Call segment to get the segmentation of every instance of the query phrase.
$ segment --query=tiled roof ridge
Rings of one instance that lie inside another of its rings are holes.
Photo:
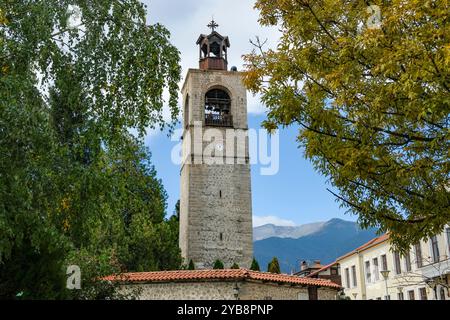
[[[242,280],[240,279],[267,281],[296,284],[340,288],[340,286],[328,279],[320,279],[304,278],[292,275],[284,274],[279,274],[259,271],[255,271],[243,268],[238,269],[211,269],[189,270],[156,271],[146,272],[133,272],[103,277],[102,280],[111,281],[138,282],[155,282],[176,281],[199,280]]]
[[[311,277],[327,269],[336,264],[337,264],[337,261],[334,261],[330,263],[315,271],[307,275],[306,277]]]
[[[341,256],[336,259],[336,262],[353,254],[358,253],[365,250],[370,248],[373,246],[383,242],[389,240],[389,233],[385,233],[381,235],[373,238],[367,242],[353,250]]]

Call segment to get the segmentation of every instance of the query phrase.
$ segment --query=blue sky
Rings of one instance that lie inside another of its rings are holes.
[[[280,225],[297,225],[312,222],[328,220],[335,217],[351,220],[356,218],[344,213],[345,209],[340,209],[334,198],[326,189],[330,185],[326,183],[327,179],[314,171],[311,163],[303,158],[303,150],[298,148],[296,140],[298,128],[292,127],[280,131],[280,147],[279,170],[277,174],[270,176],[260,175],[259,165],[252,165],[252,199],[254,224],[274,223]],[[199,34],[208,32],[206,26],[213,16],[219,25],[218,32],[230,37],[229,66],[235,65],[241,70],[243,62],[241,56],[253,50],[249,40],[259,36],[263,39],[268,39],[268,46],[274,47],[279,34],[277,30],[260,27],[257,21],[259,13],[253,9],[254,0],[230,0],[226,1],[208,0],[185,1],[177,0],[155,0],[153,1],[144,1],[148,6],[148,23],[159,22],[166,26],[172,34],[171,41],[181,51],[181,63],[184,77],[188,68],[198,68],[198,49],[195,42]],[[173,141],[164,133],[154,131],[147,134],[145,141],[153,154],[152,160],[168,194],[168,213],[172,214],[175,203],[179,198],[180,166],[171,162],[171,151],[177,142]],[[248,94],[249,128],[259,129],[265,117],[265,110],[258,98]]]

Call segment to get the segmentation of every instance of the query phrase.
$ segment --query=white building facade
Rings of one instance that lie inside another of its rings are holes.
[[[393,250],[390,244],[389,235],[385,234],[372,240],[360,247],[336,260],[339,264],[342,283],[346,297],[357,300],[382,300],[386,299],[397,300],[450,300],[450,226],[447,226],[442,233],[436,235],[426,241],[422,241],[411,248],[408,253],[403,255]]]

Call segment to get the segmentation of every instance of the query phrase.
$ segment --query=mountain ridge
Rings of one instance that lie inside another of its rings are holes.
[[[286,237],[287,234],[294,234],[292,227],[276,226],[276,228],[261,226],[254,228],[254,239],[259,238],[259,240],[254,240],[254,254],[256,258],[260,263],[261,269],[265,270],[268,263],[275,255],[279,260],[282,272],[288,273],[299,270],[299,265],[302,260],[312,261],[313,260],[321,260],[322,265],[333,261],[337,258],[363,244],[376,236],[376,228],[371,228],[364,230],[360,228],[356,222],[348,221],[337,218],[333,218],[325,222],[312,223],[307,229],[303,228],[303,234],[299,237],[295,238],[291,237]],[[265,234],[271,236],[262,238],[261,230],[266,231],[270,229],[279,231]],[[299,231],[301,226],[297,226]]]
[[[325,222],[315,222],[296,226],[280,226],[273,224],[266,224],[253,228],[253,237],[254,241],[261,240],[272,237],[289,238],[298,238],[305,235],[310,234],[318,230]]]

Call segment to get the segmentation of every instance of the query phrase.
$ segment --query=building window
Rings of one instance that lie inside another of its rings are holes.
[[[411,265],[410,252],[408,251],[405,255],[405,263],[406,271],[411,271]]]
[[[387,258],[385,254],[381,256],[382,266],[382,270],[388,270],[387,262]]]
[[[318,300],[318,296],[317,287],[308,287],[308,290],[309,300]]]
[[[332,267],[330,270],[332,276],[333,275],[338,275],[338,271],[337,268]]]
[[[356,271],[356,267],[355,265],[351,267],[352,273],[352,275],[353,287],[357,287],[357,278]]]
[[[184,124],[185,128],[188,127],[189,123],[189,95],[186,96],[184,111]]]
[[[346,287],[349,288],[351,287],[350,283],[349,268],[345,268],[345,275]]]
[[[220,233],[220,241],[223,241],[223,233]]]
[[[404,300],[404,297],[403,292],[400,292],[396,295],[398,295],[398,300]]]
[[[398,251],[395,251],[393,255],[394,259],[395,271],[396,274],[400,274],[401,272],[400,255]]]
[[[420,242],[414,246],[415,255],[416,263],[417,268],[421,268],[423,266],[422,253],[421,246]]]
[[[365,264],[366,280],[367,283],[370,283],[371,281],[371,276],[370,265],[370,261],[366,261]]]
[[[449,256],[450,254],[450,227],[448,227],[446,228],[447,244],[447,248],[449,252]]]
[[[439,262],[440,258],[438,244],[437,236],[435,235],[430,238],[432,248],[433,262]]]
[[[441,286],[439,291],[440,293],[440,300],[446,300],[445,294],[445,290],[444,287]]]
[[[415,295],[414,290],[410,290],[409,292],[408,290],[408,296],[409,300],[415,300]]]
[[[379,279],[379,273],[378,258],[374,258],[372,261],[373,265],[374,277],[374,281],[378,281]]]
[[[426,288],[420,288],[419,291],[420,299],[423,300],[427,300],[427,297]]]

